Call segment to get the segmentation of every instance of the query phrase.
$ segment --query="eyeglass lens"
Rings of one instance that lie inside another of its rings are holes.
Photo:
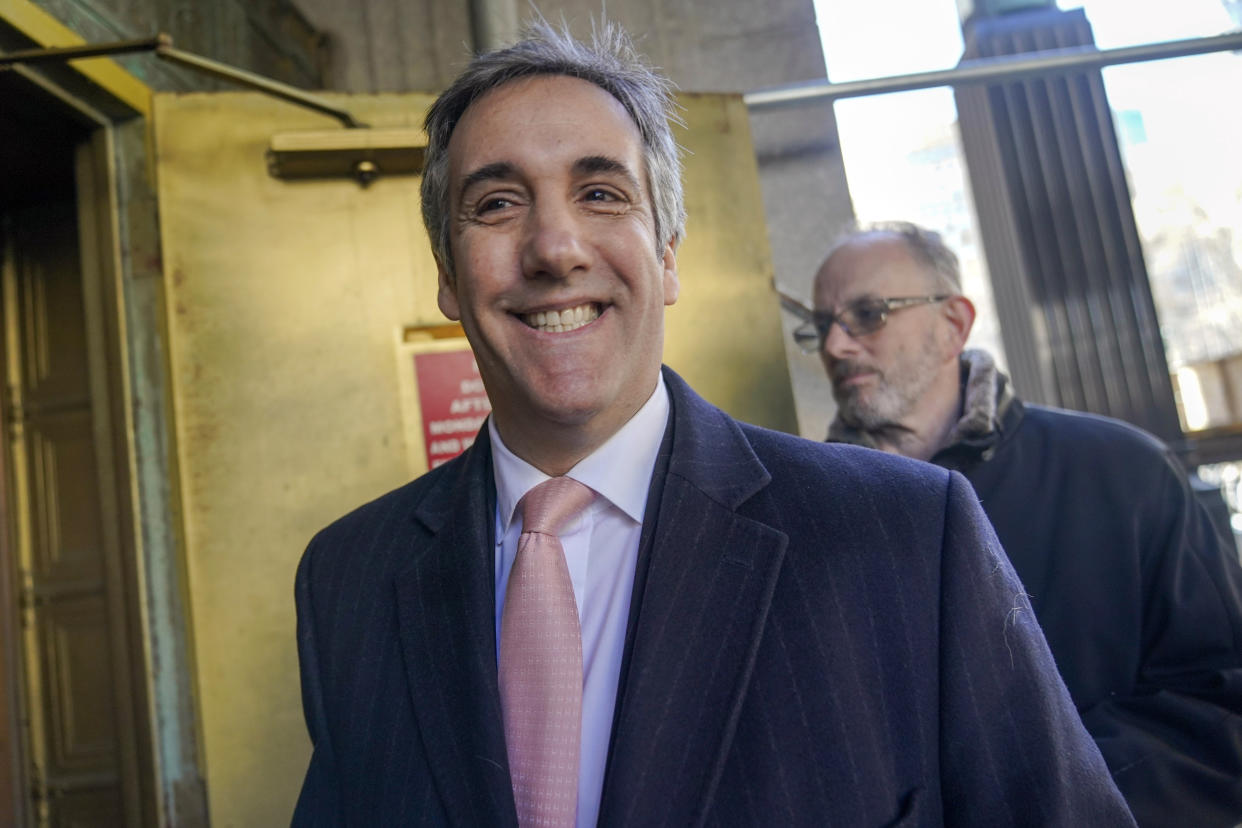
[[[844,309],[838,315],[827,312],[817,312],[815,318],[805,323],[794,331],[795,342],[806,351],[811,352],[819,349],[834,323],[839,325],[851,336],[871,333],[882,327],[886,322],[888,310],[884,302],[872,300],[862,300]]]

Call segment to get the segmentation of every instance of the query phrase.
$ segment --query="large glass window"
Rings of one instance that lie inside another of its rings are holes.
[[[856,217],[861,222],[909,220],[939,231],[961,259],[964,293],[973,300],[979,313],[968,345],[987,349],[1004,366],[1004,353],[960,143],[954,99],[949,87],[842,100],[834,105],[848,184]],[[955,0],[895,0],[861,3],[850,0],[816,0],[816,11],[824,47],[829,80],[838,82],[952,68],[960,58],[963,46]]]
[[[1242,90],[1242,55],[1222,53],[1105,68],[1103,75],[1121,147],[1183,428],[1189,432],[1242,426],[1242,168],[1238,163],[1242,137],[1242,110],[1234,102]],[[1176,6],[1150,0],[1062,0],[1062,8],[1082,7],[1091,21],[1098,45],[1104,48],[1219,34],[1242,25],[1242,3],[1226,0],[1180,0]]]
[[[1193,435],[1242,431],[1242,167],[1238,163],[1242,137],[1242,110],[1233,103],[1242,88],[1242,54],[1222,52],[1199,56],[1108,68],[1102,71],[1116,125],[1183,429]],[[1213,35],[1242,27],[1242,3],[1237,0],[1180,0],[1176,7],[1150,0],[1082,0],[1062,7],[1084,7],[1101,48]],[[1236,540],[1242,548],[1242,462],[1237,460],[1198,467],[1199,477],[1220,487],[1229,507]]]

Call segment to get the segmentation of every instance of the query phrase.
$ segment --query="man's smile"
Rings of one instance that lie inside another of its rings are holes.
[[[520,314],[519,318],[528,326],[542,332],[561,333],[578,329],[597,319],[601,312],[599,303],[589,302],[579,305],[562,309]]]

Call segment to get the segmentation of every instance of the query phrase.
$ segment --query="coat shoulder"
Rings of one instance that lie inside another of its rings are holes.
[[[1104,455],[1135,462],[1164,463],[1170,454],[1167,445],[1154,435],[1133,425],[1110,417],[1037,405],[1027,404],[1020,429],[1028,439],[1034,437],[1043,443],[1059,447],[1070,456],[1076,456],[1093,463]]]
[[[950,472],[940,467],[901,456],[848,444],[818,442],[748,424],[740,424],[756,455],[773,475],[773,486],[804,486],[813,482],[822,487],[825,493],[872,491],[901,494],[908,497],[920,493],[942,499]]]
[[[970,484],[957,473],[916,460],[852,445],[821,443],[745,425],[743,431],[757,457],[771,477],[763,492],[745,507],[747,512],[787,532],[795,546],[806,544],[820,556],[827,538],[838,556],[854,549],[862,562],[871,560],[867,550],[879,543],[888,548],[903,548],[901,555],[925,556],[945,542],[947,530],[964,519],[972,525],[986,521]]]
[[[374,530],[388,522],[398,515],[411,515],[435,485],[435,479],[441,470],[437,469],[385,493],[355,508],[328,524],[316,534],[316,539],[337,539],[352,537]]]
[[[465,468],[465,456],[459,457],[354,509],[333,521],[313,536],[304,555],[303,567],[313,555],[319,562],[326,558],[357,561],[369,551],[386,548],[396,539],[409,536],[421,521],[435,521],[442,509],[441,503],[463,475]]]

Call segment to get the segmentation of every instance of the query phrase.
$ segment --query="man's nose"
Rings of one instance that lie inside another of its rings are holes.
[[[821,352],[825,358],[839,359],[859,353],[859,343],[846,332],[845,328],[837,320],[833,321],[822,341]]]
[[[527,225],[522,254],[523,273],[529,278],[546,278],[565,279],[576,270],[585,269],[589,264],[589,250],[583,235],[580,217],[575,214],[572,205],[545,203],[532,206],[527,218]]]

